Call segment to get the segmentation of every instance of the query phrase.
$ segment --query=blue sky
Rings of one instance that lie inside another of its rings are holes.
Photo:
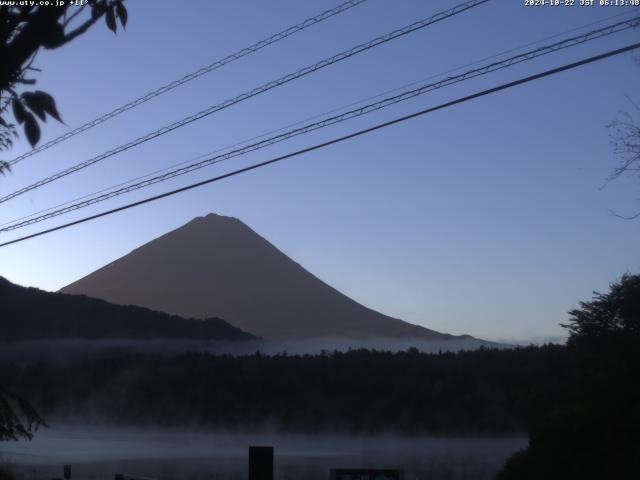
[[[599,189],[616,162],[605,126],[630,104],[626,95],[639,100],[640,69],[627,54],[435,113],[270,167],[90,223],[0,249],[0,274],[20,284],[55,290],[197,216],[213,212],[239,218],[317,276],[362,303],[387,314],[444,332],[469,334],[490,339],[537,339],[562,335],[567,311],[627,271],[638,272],[640,221],[623,221],[608,212],[632,213],[640,209],[638,179],[623,179]],[[560,32],[624,12],[622,7],[525,7],[520,0],[494,1],[240,104],[0,206],[2,223],[403,85]],[[54,95],[66,124],[73,127],[200,67],[339,3],[335,1],[204,1],[177,2],[140,0],[128,2],[129,26],[115,37],[103,24],[62,49],[38,55],[38,87]],[[372,38],[457,4],[453,1],[373,0],[203,77],[95,129],[15,165],[13,173],[0,179],[0,192],[9,192],[197,111]],[[395,107],[221,164],[64,217],[72,220],[324,140],[534,72],[638,41],[638,28],[426,95]],[[59,219],[1,236],[5,241],[63,221]],[[63,133],[70,127],[49,122],[44,129],[44,141]],[[4,157],[9,159],[29,149],[23,141]]]

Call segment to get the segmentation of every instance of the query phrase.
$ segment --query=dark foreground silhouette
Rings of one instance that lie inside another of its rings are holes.
[[[2,311],[0,317],[0,342],[9,342],[29,340],[76,339],[171,339],[176,338],[206,340],[248,340],[257,338],[217,318],[210,318],[205,320],[187,319],[150,310],[143,307],[114,305],[105,301],[78,295],[70,295],[46,292],[38,289],[18,286],[0,276],[0,300]]]
[[[605,294],[595,293],[592,301],[580,302],[580,308],[571,311],[569,324],[564,325],[571,331],[567,347],[566,381],[552,397],[553,403],[541,405],[540,412],[530,428],[530,440],[528,449],[513,456],[507,463],[498,480],[557,479],[627,479],[638,478],[640,465],[640,275],[624,275],[619,282],[612,283],[610,291]]]
[[[58,363],[0,364],[0,383],[28,398],[50,423],[62,418],[85,422],[97,421],[126,425],[168,426],[195,425],[206,428],[277,428],[290,431],[338,431],[352,433],[398,432],[403,433],[511,433],[525,431],[544,406],[553,403],[555,394],[567,379],[570,360],[567,350],[559,345],[508,350],[485,350],[463,353],[423,354],[416,351],[390,353],[361,350],[312,356],[216,356],[208,354],[187,354],[173,357],[142,355]]]

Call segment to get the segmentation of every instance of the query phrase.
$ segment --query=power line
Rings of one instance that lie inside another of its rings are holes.
[[[186,75],[181,78],[164,85],[103,115],[80,126],[29,151],[9,161],[9,165],[13,165],[25,159],[109,120],[152,99],[170,91],[184,84],[273,44],[334,16],[339,14],[363,3],[368,0],[350,0],[288,28],[212,63]]]
[[[521,45],[468,63],[394,88],[332,109],[257,135],[191,158],[118,183],[47,208],[17,218],[0,224],[1,227],[57,209],[85,199],[152,176],[209,156],[268,136],[322,117],[384,96],[421,83],[436,78],[479,64],[485,61],[494,59],[509,53],[515,52],[540,43],[614,19],[629,15],[628,11],[609,16],[530,42]]]
[[[555,68],[491,88],[404,116],[340,137],[256,164],[167,192],[103,212],[6,242],[0,244],[0,248],[17,243],[106,216],[193,189],[272,164],[351,139],[443,109],[536,80],[572,69],[640,48],[640,42],[624,47]]]
[[[427,84],[391,97],[312,123],[220,155],[214,156],[169,172],[88,199],[23,221],[8,222],[0,227],[0,232],[8,232],[50,219],[143,188],[186,174],[211,165],[267,147],[291,138],[373,112],[447,86],[490,73],[567,48],[633,28],[640,24],[640,16],[633,19],[626,20],[545,46],[496,62],[432,83]]]
[[[506,54],[516,52],[528,47],[574,32],[624,16],[629,16],[629,11],[620,13],[605,17],[598,20],[562,31],[552,35],[505,50],[500,52],[465,64],[394,88],[312,116],[234,143],[182,161],[98,190],[64,202],[17,218],[0,224],[0,228],[17,222],[37,216],[103,193],[132,183],[207,157],[248,143],[305,123],[384,96],[425,82],[481,63],[485,61],[496,59]]]
[[[238,96],[208,108],[136,139],[43,179],[0,198],[0,204],[18,196],[76,172],[112,156],[151,140],[186,125],[260,94],[363,52],[451,17],[485,3],[491,0],[471,0],[439,13],[401,28],[328,58],[255,88]]]

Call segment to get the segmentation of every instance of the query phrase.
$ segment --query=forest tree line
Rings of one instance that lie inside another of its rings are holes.
[[[523,432],[553,405],[569,381],[572,359],[566,347],[549,345],[508,350],[486,349],[456,353],[426,354],[413,349],[396,353],[362,350],[299,356],[278,355],[218,356],[207,354],[187,354],[175,357],[141,355],[91,359],[64,363],[0,364],[0,383],[28,399],[51,424],[61,420],[100,421],[118,424],[164,426],[193,425],[205,428],[272,427],[295,431],[332,430],[354,432],[383,432],[459,434],[478,433],[497,434]]]

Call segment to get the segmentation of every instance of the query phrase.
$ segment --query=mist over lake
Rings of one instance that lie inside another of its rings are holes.
[[[121,356],[139,353],[169,356],[176,356],[191,352],[206,353],[217,355],[243,356],[258,353],[265,355],[316,355],[326,352],[345,352],[356,349],[365,349],[389,352],[399,352],[414,348],[425,353],[452,352],[474,350],[484,346],[496,348],[514,348],[514,346],[467,338],[448,340],[426,340],[418,338],[409,338],[399,339],[376,337],[364,339],[330,338],[304,339],[281,341],[252,340],[248,341],[207,341],[188,339],[150,339],[146,340],[112,339],[89,340],[83,339],[29,340],[2,344],[0,351],[0,361],[61,361],[106,356]]]
[[[246,478],[248,447],[252,445],[269,445],[275,447],[275,478],[327,479],[331,468],[404,468],[407,479],[478,479],[491,478],[509,455],[526,446],[526,438],[522,436],[491,437],[487,436],[407,436],[395,435],[291,434],[263,431],[258,432],[240,431],[229,432],[182,429],[130,429],[96,426],[55,424],[50,428],[41,430],[31,442],[6,442],[1,445],[0,460],[26,479],[61,477],[63,464],[72,464],[73,478],[92,479],[112,479],[115,472],[161,479],[184,478],[232,479]]]

